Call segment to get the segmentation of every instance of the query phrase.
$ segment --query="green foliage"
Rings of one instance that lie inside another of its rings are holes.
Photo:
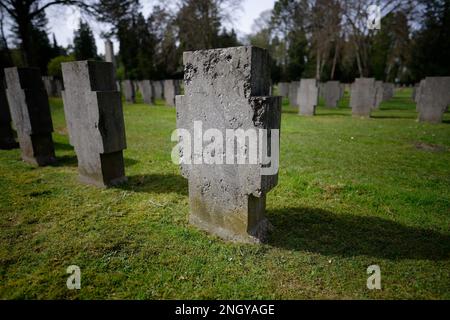
[[[53,58],[49,63],[47,68],[48,72],[48,75],[56,77],[62,79],[62,76],[61,63],[75,61],[76,59],[72,56],[60,56]]]
[[[95,39],[91,29],[88,23],[80,20],[79,27],[74,33],[74,55],[76,60],[81,60],[98,59],[97,50]]]
[[[77,158],[69,142],[61,99],[51,99],[57,166],[34,168],[20,161],[20,150],[0,151],[0,299],[396,299],[450,299],[450,224],[448,191],[450,172],[450,113],[445,114],[445,124],[433,125],[416,122],[415,106],[410,99],[411,89],[398,91],[392,100],[384,103],[371,120],[353,119],[348,104],[348,93],[338,109],[326,109],[319,105],[316,117],[301,117],[285,102],[283,106],[279,184],[267,195],[267,217],[275,227],[265,245],[246,245],[224,242],[188,224],[189,205],[187,180],[181,177],[178,165],[172,164],[170,136],[175,127],[176,111],[159,103],[155,108],[136,104],[124,106],[128,148],[124,152],[128,182],[121,187],[100,189],[78,183]],[[381,267],[382,290],[368,290],[366,268],[375,263]],[[81,290],[68,290],[66,268],[74,264],[81,268]]]

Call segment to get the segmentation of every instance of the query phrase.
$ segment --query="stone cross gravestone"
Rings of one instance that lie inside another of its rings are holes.
[[[278,84],[278,88],[279,94],[280,96],[285,97],[287,98],[289,94],[289,83],[287,82],[281,82]]]
[[[152,82],[149,80],[143,80],[138,82],[139,90],[141,92],[143,99],[144,103],[147,104],[154,105],[155,103],[154,90]]]
[[[302,115],[311,116],[315,115],[315,110],[318,103],[319,89],[316,79],[301,79],[300,84],[300,88],[298,92],[298,96],[297,100],[299,104],[299,114]]]
[[[291,106],[293,107],[297,107],[299,106],[298,101],[298,91],[300,86],[300,82],[298,81],[294,81],[289,84],[289,101]]]
[[[384,86],[382,81],[375,81],[375,100],[373,106],[373,110],[375,109],[379,109],[380,106],[383,100],[384,90]]]
[[[114,47],[113,42],[108,39],[106,40],[105,41],[105,61],[113,63],[114,67],[116,66],[114,52]]]
[[[191,163],[181,164],[182,175],[188,179],[190,206],[190,222],[200,228],[228,240],[244,242],[258,242],[263,240],[270,225],[265,217],[266,193],[277,184],[278,170],[274,170],[276,160],[272,159],[270,172],[263,172],[264,162],[260,157],[253,163],[238,163],[234,157],[239,154],[247,156],[257,149],[270,150],[271,155],[278,154],[279,145],[272,140],[279,141],[278,131],[269,129],[279,129],[281,116],[281,97],[267,96],[269,89],[269,57],[265,49],[248,46],[231,48],[185,52],[183,56],[184,65],[185,95],[177,97],[176,103],[177,113],[177,128],[186,130],[194,136],[193,143],[197,143],[192,154],[182,146],[180,154]],[[267,140],[261,139],[256,144],[250,143],[250,138],[235,144],[238,131],[251,135],[263,132],[265,128],[270,136]],[[198,135],[198,125],[208,132],[214,132],[214,136]],[[206,147],[212,143],[220,146],[211,150]],[[214,158],[214,163],[204,160]],[[232,154],[232,159],[224,154]],[[218,135],[226,140],[226,144]],[[223,149],[219,150],[222,142]]]
[[[52,164],[56,161],[52,137],[53,127],[47,93],[38,68],[20,68],[14,67],[4,69],[7,88],[6,91],[12,119],[16,129],[23,160],[31,164],[42,166]]]
[[[323,86],[323,94],[325,102],[325,106],[331,108],[337,108],[339,100],[341,99],[342,92],[342,87],[339,81],[327,81]]]
[[[418,102],[419,106],[419,122],[441,123],[445,111],[450,104],[450,77],[427,77],[423,83],[421,84],[420,95]]]
[[[96,61],[78,61],[61,64],[65,86],[65,90],[63,94],[65,112],[70,141],[74,147],[77,155],[80,180],[85,183],[101,187],[116,185],[126,181],[123,156],[123,151],[126,147],[125,130],[121,99],[120,94],[116,89],[114,68],[112,63]]]
[[[353,116],[362,117],[369,117],[372,109],[375,103],[376,88],[375,87],[375,78],[357,78],[351,87],[350,107],[351,107]]]
[[[135,98],[135,86],[133,81],[131,80],[123,80],[122,83],[122,91],[124,95],[125,99],[126,102],[129,103],[133,104],[136,102]]]
[[[18,148],[18,144],[15,140],[13,130],[11,126],[11,117],[9,109],[3,75],[0,75],[0,149],[8,150]],[[3,73],[3,71],[0,72]]]
[[[164,99],[164,85],[163,81],[157,80],[156,81],[152,81],[153,87],[154,89],[155,99]]]
[[[180,94],[180,85],[178,80],[165,80],[164,83],[164,95],[165,101],[167,106],[175,106],[175,97]]]

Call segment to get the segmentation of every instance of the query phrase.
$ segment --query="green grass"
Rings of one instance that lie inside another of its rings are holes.
[[[201,299],[205,298],[242,299],[386,299],[401,298],[450,299],[450,115],[446,114],[444,124],[435,125],[416,123],[415,107],[408,89],[399,91],[394,99],[383,104],[372,119],[352,119],[347,96],[336,111],[319,107],[316,117],[299,117],[295,109],[283,105],[281,159],[278,186],[267,196],[267,216],[275,228],[266,245],[247,245],[226,243],[189,225],[187,183],[169,157],[173,144],[169,138],[175,126],[175,110],[161,105],[152,107],[140,104],[124,106],[128,149],[124,152],[129,182],[122,187],[103,190],[79,184],[77,180],[76,156],[68,142],[61,100],[51,99],[58,166],[34,168],[20,161],[20,151],[0,151],[0,299],[64,298],[71,299]],[[72,291],[66,288],[66,268],[73,264],[80,266],[82,274],[82,290]],[[367,266],[378,263],[382,274],[382,290],[371,291],[366,288]]]

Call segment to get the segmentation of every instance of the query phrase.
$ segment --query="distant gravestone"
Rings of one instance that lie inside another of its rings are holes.
[[[352,110],[352,115],[360,117],[369,117],[372,109],[375,103],[376,88],[375,87],[375,80],[372,78],[357,78],[351,87],[351,93],[350,106]]]
[[[421,93],[424,86],[425,80],[426,79],[422,79],[420,82],[416,91],[415,98],[416,106],[416,110],[417,112],[421,111],[419,109],[421,104],[420,103]]]
[[[339,81],[329,81],[323,84],[323,97],[325,101],[325,106],[331,108],[337,108],[339,100],[341,99],[342,95],[342,87]]]
[[[135,86],[132,80],[123,80],[122,83],[122,91],[124,95],[125,99],[126,102],[129,103],[133,104],[136,102],[135,91]]]
[[[394,96],[394,84],[392,83],[383,83],[383,96],[382,100],[385,101],[387,101],[393,98]]]
[[[108,39],[106,40],[105,41],[105,61],[113,63],[115,69],[116,66],[114,53],[114,49],[113,42]]]
[[[299,104],[299,114],[302,115],[311,116],[315,115],[315,110],[318,103],[319,89],[317,85],[317,79],[301,79],[300,83],[300,87],[297,100]]]
[[[185,66],[185,95],[177,97],[177,128],[186,130],[194,136],[194,143],[203,142],[201,137],[195,138],[196,126],[200,122],[204,130],[210,129],[226,138],[227,144],[231,142],[233,146],[224,149],[236,156],[235,136],[229,137],[228,131],[242,130],[246,132],[261,132],[261,129],[279,129],[281,116],[281,97],[269,97],[269,56],[264,49],[252,47],[235,47],[231,48],[185,52],[183,58]],[[200,228],[228,240],[244,242],[258,242],[264,239],[266,232],[270,225],[265,217],[266,193],[277,184],[277,172],[262,174],[263,163],[260,157],[255,164],[236,164],[233,158],[231,164],[224,160],[224,152],[211,151],[206,154],[218,160],[222,159],[224,164],[209,164],[203,163],[206,151],[195,152],[189,156],[183,148],[180,153],[195,163],[181,165],[182,174],[188,179],[190,204],[190,222]],[[270,148],[269,139],[258,140],[263,149],[270,149],[272,155],[278,151],[278,146]],[[239,150],[247,150],[254,147],[245,139]],[[204,147],[213,141],[219,141],[213,136],[204,141]],[[196,159],[201,159],[196,165]],[[273,131],[267,130],[273,135]]]
[[[13,130],[11,126],[11,117],[8,104],[4,82],[3,76],[1,74],[0,79],[0,149],[6,150],[18,148],[18,144],[15,140]]]
[[[421,86],[419,101],[419,122],[441,123],[445,111],[450,104],[450,77],[427,77]]]
[[[48,100],[48,97],[38,68],[14,68],[5,68],[5,76],[7,88],[6,91],[11,113],[11,117],[16,129],[21,150],[23,160],[31,164],[42,166],[52,164],[56,161],[52,137],[53,127]]]
[[[297,107],[299,106],[298,101],[298,91],[300,86],[300,82],[298,81],[294,81],[289,84],[289,101],[291,106],[293,107]]]
[[[285,97],[287,98],[289,94],[289,83],[287,82],[281,82],[278,84],[278,88],[280,96]]]
[[[375,100],[373,105],[373,109],[379,109],[380,106],[383,101],[384,90],[384,86],[382,81],[375,81]]]
[[[114,68],[112,63],[97,61],[76,61],[62,64],[62,68],[65,85],[65,90],[63,95],[65,112],[70,141],[74,147],[78,160],[78,169],[81,182],[101,187],[112,186],[126,181],[123,156],[123,151],[126,147],[125,130],[120,94],[116,89]]]
[[[164,99],[164,86],[163,81],[157,80],[156,81],[152,81],[153,87],[154,89],[155,99],[160,99],[158,100]]]
[[[149,80],[143,80],[138,82],[139,90],[142,95],[144,103],[146,104],[155,105],[154,89],[151,81]]]
[[[53,97],[56,96],[56,85],[53,76],[43,76],[42,78],[47,94],[49,97]]]
[[[62,80],[58,78],[54,78],[55,90],[55,97],[57,97],[61,98],[62,96],[62,92],[64,89],[63,82]]]
[[[181,93],[180,89],[180,85],[178,80],[165,80],[164,83],[164,95],[165,101],[167,106],[175,106],[175,96],[180,94]]]

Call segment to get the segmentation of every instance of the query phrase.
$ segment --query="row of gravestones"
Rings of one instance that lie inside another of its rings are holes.
[[[183,56],[185,68],[185,95],[176,96],[177,118],[177,128],[186,129],[194,138],[197,134],[196,123],[201,121],[204,128],[213,128],[224,136],[231,130],[256,130],[263,129],[269,131],[280,128],[281,116],[281,97],[270,97],[270,59],[266,50],[248,46],[231,48],[185,52]],[[126,147],[125,130],[120,93],[117,88],[113,63],[92,60],[62,63],[63,80],[65,89],[62,93],[70,143],[74,146],[78,161],[79,176],[82,182],[102,187],[119,184],[126,180],[123,156],[123,151]],[[228,240],[246,242],[258,242],[264,239],[270,224],[265,217],[266,195],[278,182],[278,170],[261,174],[268,164],[259,157],[256,163],[248,164],[181,164],[182,175],[188,179],[190,206],[190,222],[200,228]],[[52,134],[53,128],[47,93],[38,68],[14,68],[4,69],[6,89],[2,87],[1,114],[2,135],[0,141],[9,143],[8,147],[14,147],[15,142],[12,133],[11,120],[16,129],[23,160],[32,164],[47,165],[56,162]],[[271,138],[259,142],[259,146],[273,154],[279,154],[279,136],[274,133]],[[199,156],[194,149],[190,163],[195,163]],[[246,149],[250,142],[245,139]],[[10,130],[5,136],[4,128]],[[274,138],[278,143],[272,144]]]
[[[326,107],[336,108],[344,93],[344,85],[335,80],[320,84],[314,79],[302,79],[298,82],[284,83],[279,83],[279,91],[282,96],[288,97],[291,105],[299,108],[299,114],[313,116],[320,96],[324,98]],[[438,123],[442,122],[443,114],[447,110],[450,103],[450,77],[428,77],[420,82],[413,90],[413,98],[416,103],[419,116],[419,121],[424,121],[432,123]],[[351,85],[350,94],[350,105],[353,116],[366,117],[370,117],[372,111],[378,109],[381,103],[393,98],[395,86],[391,83],[384,83],[371,78],[359,78]]]
[[[117,84],[118,90],[122,90],[126,102],[131,103],[136,103],[136,92],[138,91],[141,93],[144,103],[154,105],[156,99],[164,99],[167,106],[175,106],[175,97],[181,93],[181,80],[176,80],[171,79],[169,80],[160,80],[156,81],[148,80],[135,81],[131,80],[123,80],[122,82]]]

